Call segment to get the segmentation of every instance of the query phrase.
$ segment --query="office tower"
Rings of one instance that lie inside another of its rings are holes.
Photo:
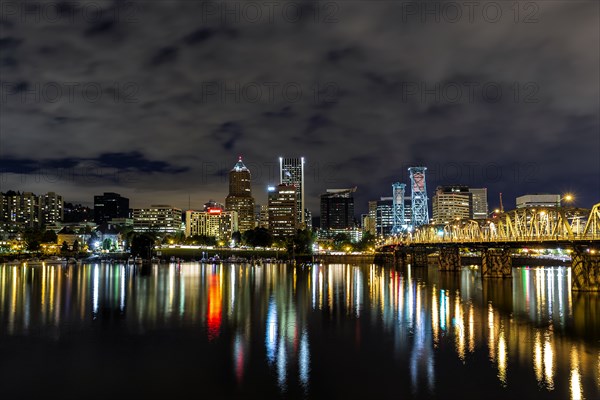
[[[323,230],[338,229],[346,229],[354,227],[354,201],[353,194],[356,190],[356,187],[347,189],[327,189],[326,193],[320,196],[320,214],[321,212],[320,227]]]
[[[281,184],[277,186],[268,188],[268,217],[269,229],[274,237],[278,237],[291,236],[295,234],[297,229],[297,193],[295,185],[287,185]]]
[[[243,233],[247,230],[254,229],[255,225],[254,208],[254,199],[251,190],[251,174],[248,168],[244,165],[240,156],[238,161],[229,172],[229,193],[226,199],[225,208],[228,211],[236,211],[238,218],[238,225],[239,231]]]
[[[304,229],[306,225],[304,220],[305,200],[304,173],[304,166],[305,162],[304,157],[296,158],[289,158],[279,157],[280,171],[280,184],[289,185],[294,185],[296,194],[296,219],[299,229]]]
[[[308,209],[304,209],[304,215],[305,229],[309,230],[307,231],[312,231],[313,226],[312,219],[312,214]]]
[[[260,228],[269,229],[269,228],[268,209],[269,211],[268,205],[260,205],[259,215],[258,220],[258,227]]]
[[[150,207],[132,210],[133,226],[134,232],[176,233],[182,231],[182,210],[168,205],[151,205]]]
[[[374,226],[370,232],[379,235],[386,236],[391,234],[394,223],[393,202],[393,197],[382,197],[377,201],[369,201],[369,210],[368,217],[370,221]]]
[[[435,224],[445,224],[457,219],[472,218],[472,194],[467,186],[458,186],[438,186],[432,200],[432,207],[433,217],[432,222]]]
[[[102,195],[94,196],[94,222],[99,225],[109,221],[114,218],[129,218],[129,199],[124,197],[117,193],[106,192]]]
[[[238,230],[238,216],[236,211],[224,211],[218,208],[210,208],[205,211],[198,211],[190,210],[186,211],[185,226],[185,233],[186,237],[202,235],[214,237],[218,240],[223,240],[227,241],[231,239],[231,235]]]
[[[487,188],[469,188],[469,192],[472,193],[472,218],[477,219],[483,219],[487,218],[488,214]]]

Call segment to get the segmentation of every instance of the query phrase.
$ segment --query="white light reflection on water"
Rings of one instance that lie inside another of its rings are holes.
[[[98,264],[94,264],[93,275],[93,282],[92,297],[93,309],[94,319],[95,319],[98,313],[99,307],[99,268]]]
[[[275,360],[275,353],[277,346],[277,335],[278,327],[277,314],[277,310],[275,301],[273,297],[271,297],[268,307],[266,325],[266,336],[265,340],[266,348],[267,352],[266,353],[268,361],[272,364]]]
[[[300,342],[299,357],[298,361],[299,363],[299,379],[305,390],[308,389],[309,382],[310,360],[310,352],[308,334],[305,328],[302,331]]]
[[[286,345],[284,340],[279,340],[277,355],[277,367],[278,385],[281,391],[285,391],[287,386],[287,358]]]

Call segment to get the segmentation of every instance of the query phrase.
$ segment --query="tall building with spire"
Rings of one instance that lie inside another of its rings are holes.
[[[242,161],[241,155],[238,161],[229,173],[229,192],[225,202],[225,207],[227,211],[236,211],[238,216],[238,225],[240,233],[255,228],[254,206],[255,202],[251,190],[251,174],[249,170]]]

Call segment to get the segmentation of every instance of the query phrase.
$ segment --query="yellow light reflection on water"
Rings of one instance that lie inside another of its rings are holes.
[[[571,371],[570,372],[570,398],[574,400],[579,400],[583,399],[583,389],[581,383],[581,376],[579,366],[579,358],[577,350],[575,346],[573,345],[570,352]]]
[[[455,295],[455,308],[454,306],[455,322],[454,326],[455,328],[455,344],[456,350],[460,359],[464,362],[465,360],[465,336],[464,319],[463,312],[460,301],[460,295],[458,290]]]
[[[439,315],[437,299],[437,289],[435,283],[432,289],[432,320],[433,342],[434,348],[437,348],[439,344]]]
[[[494,312],[491,302],[488,305],[488,325],[489,333],[488,337],[489,337],[488,341],[489,357],[491,361],[495,361],[495,337],[494,316]]]
[[[469,353],[473,353],[475,349],[475,344],[474,323],[474,308],[472,302],[469,306]]]
[[[546,380],[546,386],[548,390],[554,390],[554,351],[551,342],[551,332],[549,332],[545,335],[544,350],[543,354],[544,368],[544,373]]]
[[[534,346],[533,365],[536,378],[538,383],[542,383],[543,377],[543,354],[541,340],[541,334],[538,330],[535,333]]]
[[[507,358],[508,360],[507,353],[507,347],[504,329],[501,324],[500,329],[498,345],[498,377],[504,387],[507,385]]]

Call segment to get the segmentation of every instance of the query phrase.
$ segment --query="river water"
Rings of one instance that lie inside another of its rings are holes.
[[[183,398],[216,399],[224,398],[457,399],[600,399],[600,294],[577,293],[570,290],[570,269],[565,267],[514,267],[512,280],[482,280],[478,267],[466,267],[459,273],[442,273],[433,268],[403,268],[338,264],[307,266],[267,265],[263,266],[186,263],[139,266],[93,264],[78,266],[0,266],[0,379],[3,398],[107,398],[160,399]]]

